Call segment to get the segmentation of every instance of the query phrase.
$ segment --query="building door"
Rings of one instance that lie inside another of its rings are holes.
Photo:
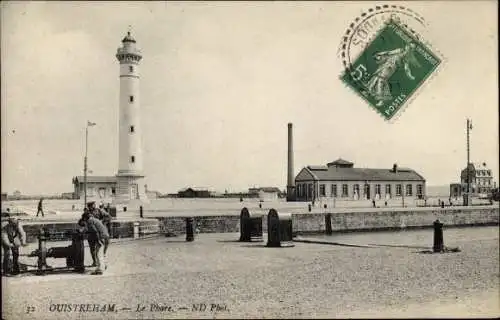
[[[137,195],[138,189],[137,184],[131,184],[130,187],[130,199],[137,199]]]
[[[366,197],[366,199],[370,199],[371,198],[370,195],[370,186],[369,184],[365,184],[364,187],[364,193]]]

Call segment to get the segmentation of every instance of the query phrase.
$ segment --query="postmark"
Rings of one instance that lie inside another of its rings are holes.
[[[405,7],[384,5],[372,8],[362,14],[349,26],[343,39],[339,50],[344,69],[340,77],[341,81],[358,95],[387,121],[392,121],[417,97],[418,93],[436,72],[443,62],[443,56],[425,39],[427,24],[423,18],[412,10]]]

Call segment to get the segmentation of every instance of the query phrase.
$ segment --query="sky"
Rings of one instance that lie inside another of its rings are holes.
[[[471,162],[484,162],[491,168],[496,182],[499,176],[497,1],[397,2],[418,12],[427,22],[425,37],[446,61],[396,120],[387,122],[338,79],[343,70],[337,48],[348,26],[362,12],[376,5],[368,1],[354,2],[30,2],[1,1],[1,192],[20,191],[24,194],[54,194],[73,191],[72,177],[83,174],[86,120],[98,123],[89,130],[88,161],[92,175],[115,175],[118,167],[119,64],[114,55],[129,27],[142,53],[140,85],[144,171],[149,189],[171,194],[187,186],[203,187],[218,191],[240,192],[255,186],[286,187],[287,123],[292,121],[294,128],[294,170],[296,175],[306,165],[323,165],[340,157],[355,163],[355,167],[392,168],[393,163],[414,169],[425,177],[428,185],[446,185],[457,180],[466,163],[466,118],[472,119],[471,144]]]

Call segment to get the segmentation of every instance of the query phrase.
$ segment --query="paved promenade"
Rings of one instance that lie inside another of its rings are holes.
[[[104,275],[54,274],[41,277],[24,275],[2,279],[3,319],[105,319],[188,318],[273,318],[360,317],[484,317],[500,316],[499,295],[499,232],[497,227],[445,229],[445,245],[462,249],[460,253],[424,254],[419,251],[432,246],[432,230],[396,232],[348,234],[322,238],[343,244],[360,246],[297,243],[291,248],[266,248],[263,243],[244,244],[232,241],[238,239],[239,234],[200,234],[193,243],[184,243],[184,237],[117,241],[111,245],[108,258],[110,267]],[[49,259],[48,263],[56,266],[64,261]],[[22,250],[26,253],[33,249],[32,245]],[[90,264],[87,247],[85,263]],[[64,245],[60,242],[51,245]],[[22,261],[30,260],[23,256]]]

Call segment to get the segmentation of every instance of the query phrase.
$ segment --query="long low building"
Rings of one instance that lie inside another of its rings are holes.
[[[395,163],[391,169],[354,168],[354,163],[341,159],[329,163],[325,166],[306,166],[299,172],[295,179],[295,197],[297,201],[310,201],[319,200],[322,198],[336,198],[348,200],[375,200],[408,197],[408,198],[421,199],[425,198],[425,179],[414,170],[407,168],[399,168]]]

